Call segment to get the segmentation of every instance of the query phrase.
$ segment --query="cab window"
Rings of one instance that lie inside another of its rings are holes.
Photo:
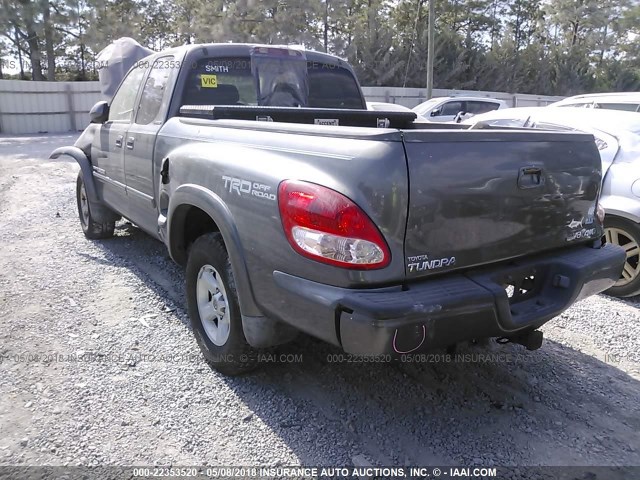
[[[129,72],[121,84],[112,100],[109,111],[109,121],[122,122],[129,122],[131,121],[136,99],[140,86],[141,81],[145,72],[145,69],[135,65]]]
[[[359,88],[352,73],[347,69],[331,64],[307,61],[307,69],[309,84],[309,89],[308,106],[315,108],[329,108],[362,109],[367,108],[363,103]]]
[[[181,102],[182,105],[258,105],[256,80],[252,68],[251,57],[218,57],[199,60],[192,68],[188,75]],[[361,109],[365,108],[359,88],[353,75],[349,70],[336,65],[318,62],[306,61],[306,72],[308,87],[307,107]],[[281,99],[287,97],[287,84],[283,82],[281,91],[276,92]],[[276,101],[270,105],[287,106],[287,102]]]
[[[206,58],[199,61],[191,67],[182,97],[182,105],[257,105],[256,89],[251,69],[251,63],[249,57],[220,57],[218,58]]]

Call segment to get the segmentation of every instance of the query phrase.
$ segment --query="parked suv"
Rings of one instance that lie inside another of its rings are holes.
[[[599,109],[618,110],[633,112],[640,112],[640,93],[630,92],[625,93],[611,93],[589,94],[573,96],[552,104],[548,106],[555,107],[571,107]]]

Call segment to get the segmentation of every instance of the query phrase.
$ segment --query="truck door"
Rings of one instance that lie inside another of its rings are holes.
[[[109,115],[107,122],[101,126],[99,141],[94,143],[98,151],[92,153],[92,161],[94,177],[97,181],[98,194],[104,202],[124,216],[128,218],[128,205],[125,184],[124,161],[124,153],[125,135],[131,123],[137,96],[144,73],[142,68],[134,67],[129,72],[120,85],[110,104]]]
[[[166,118],[171,92],[168,87],[174,84],[174,80],[178,70],[178,62],[171,56],[165,56],[155,60],[144,83],[137,111],[126,133],[124,141],[124,154],[125,180],[129,203],[129,218],[143,229],[152,234],[157,235],[157,222],[158,214],[156,209],[155,194],[156,184],[154,170],[154,148],[157,135]]]

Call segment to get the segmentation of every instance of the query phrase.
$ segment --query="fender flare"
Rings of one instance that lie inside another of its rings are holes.
[[[171,258],[179,264],[184,265],[187,258],[186,245],[183,245],[180,239],[184,230],[184,225],[186,214],[181,212],[182,207],[195,207],[205,212],[216,224],[226,246],[230,261],[234,274],[240,309],[243,316],[256,317],[262,317],[261,313],[255,302],[241,243],[231,212],[223,201],[213,192],[201,186],[193,184],[183,184],[171,193],[169,201],[166,242]]]
[[[67,155],[73,158],[79,164],[81,171],[85,188],[88,198],[92,217],[97,221],[103,223],[110,222],[114,222],[120,219],[120,215],[114,212],[102,203],[98,197],[92,170],[92,166],[88,157],[80,148],[73,146],[66,146],[55,149],[49,156],[50,159],[56,159],[63,155]]]
[[[63,155],[67,155],[73,158],[79,165],[81,169],[87,195],[92,203],[101,203],[98,198],[92,171],[92,166],[87,156],[80,148],[73,146],[67,146],[63,147],[59,147],[52,152],[49,157],[51,159],[56,159]]]

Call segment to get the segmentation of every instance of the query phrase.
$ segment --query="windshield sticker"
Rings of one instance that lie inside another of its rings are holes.
[[[201,76],[201,87],[204,88],[217,88],[218,84],[217,83],[217,76],[213,74],[204,74],[202,75]]]
[[[209,64],[205,65],[205,71],[209,73],[211,72],[220,73],[229,73],[229,67],[225,65],[216,65]]]

